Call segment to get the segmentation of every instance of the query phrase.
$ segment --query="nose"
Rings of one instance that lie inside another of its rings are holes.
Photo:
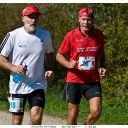
[[[85,22],[86,23],[89,21],[86,19]]]
[[[36,18],[31,18],[31,19],[34,23],[36,20]]]

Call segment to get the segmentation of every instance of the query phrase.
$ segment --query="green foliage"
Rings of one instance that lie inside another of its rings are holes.
[[[9,96],[8,92],[9,93],[8,85],[9,87],[8,83],[10,82],[8,82],[9,78],[9,74],[8,71],[3,70],[5,69],[0,68],[0,101],[7,101],[7,97]]]
[[[82,7],[88,6],[92,8],[94,12],[95,18],[95,22],[94,26],[99,29],[103,31],[105,38],[105,46],[106,60],[107,76],[105,79],[101,80],[102,84],[103,95],[103,99],[107,101],[108,105],[117,107],[119,105],[123,107],[128,107],[128,105],[126,101],[128,97],[128,65],[127,67],[128,61],[128,33],[128,9],[128,4],[122,3],[118,4],[114,4],[110,3],[109,4],[101,3],[97,4],[93,3],[75,3],[77,4],[61,3],[57,4],[51,3],[52,4],[41,3],[37,4],[34,3],[30,5],[36,5],[43,14],[40,18],[39,26],[45,29],[50,31],[54,48],[56,54],[59,47],[63,40],[66,33],[79,25],[78,20],[78,12]],[[31,3],[25,4],[19,4],[21,3],[15,4],[8,3],[6,4],[2,3],[0,6],[0,13],[1,17],[0,24],[0,41],[2,42],[3,38],[5,37],[6,33],[23,25],[21,20],[22,16],[21,14],[23,9]],[[59,64],[56,60],[55,62],[55,78],[53,82],[48,82],[48,88],[53,88],[53,94],[55,89],[59,89],[61,92],[65,82],[67,69]],[[7,101],[8,91],[9,72],[5,71],[4,69],[0,68],[0,100]]]

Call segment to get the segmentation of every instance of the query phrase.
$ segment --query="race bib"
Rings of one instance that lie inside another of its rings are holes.
[[[81,70],[94,70],[95,68],[95,57],[79,57],[78,64],[78,69]]]
[[[10,107],[9,111],[12,112],[23,112],[23,98],[17,98],[9,97],[8,99],[10,103]]]

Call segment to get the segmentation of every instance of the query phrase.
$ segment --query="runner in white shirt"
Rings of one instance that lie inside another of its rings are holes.
[[[51,37],[49,31],[47,31],[37,27],[38,25],[40,13],[37,7],[31,6],[27,6],[23,11],[22,16],[22,20],[24,24],[24,26],[20,28],[14,30],[8,33],[7,34],[4,39],[0,46],[0,66],[8,70],[10,70],[10,74],[9,91],[11,95],[9,99],[10,103],[10,107],[9,111],[13,112],[12,113],[12,123],[10,124],[22,124],[23,117],[24,113],[24,106],[27,98],[30,106],[30,118],[31,116],[30,123],[32,125],[40,125],[41,123],[45,101],[45,97],[44,90],[46,90],[47,86],[47,79],[51,81],[54,79],[53,67],[54,61],[54,53],[51,41]],[[13,78],[16,73],[19,74],[24,75],[24,76],[21,82],[17,83],[13,82]],[[46,60],[46,64],[47,68],[45,72],[44,65],[44,60]],[[26,63],[27,67],[27,68],[21,65],[22,62]],[[7,57],[9,57],[9,62],[7,58]]]

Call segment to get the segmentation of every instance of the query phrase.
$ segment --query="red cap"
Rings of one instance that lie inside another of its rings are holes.
[[[93,14],[93,10],[92,12],[91,8],[87,7],[88,8],[82,8],[79,12],[79,17],[85,16],[90,17],[94,17]]]
[[[42,15],[39,11],[37,7],[33,6],[28,6],[23,10],[22,14],[23,16],[27,16],[33,13],[37,13],[38,15]]]

